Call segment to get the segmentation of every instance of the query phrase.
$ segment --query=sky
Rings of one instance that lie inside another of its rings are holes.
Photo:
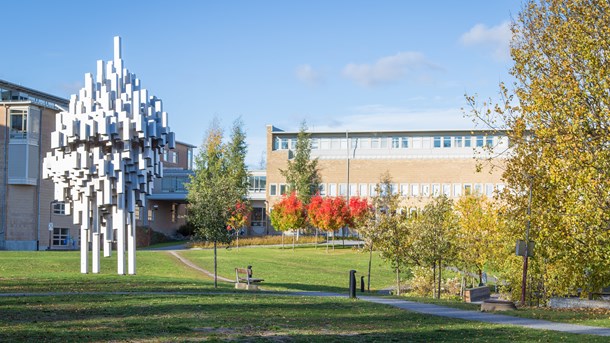
[[[238,117],[243,121],[249,147],[247,163],[256,169],[264,158],[267,124],[288,131],[297,131],[304,120],[312,131],[415,130],[474,129],[471,119],[464,116],[465,94],[477,94],[483,99],[498,96],[498,82],[511,82],[509,71],[512,64],[509,54],[510,24],[518,14],[522,2],[505,0],[463,1],[316,0],[298,1],[136,1],[46,1],[22,0],[3,7],[3,52],[0,56],[0,79],[66,98],[82,88],[85,73],[95,73],[96,61],[113,59],[113,36],[121,36],[124,65],[140,79],[143,86],[162,100],[176,139],[199,147],[213,118],[218,118],[227,132]]]

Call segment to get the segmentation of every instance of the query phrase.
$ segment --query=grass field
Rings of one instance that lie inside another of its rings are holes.
[[[541,342],[572,341],[605,342],[608,338],[555,333],[421,315],[363,301],[332,297],[308,297],[234,291],[232,284],[220,282],[219,289],[213,289],[213,280],[183,265],[167,252],[155,251],[138,251],[138,276],[116,276],[116,259],[102,259],[102,275],[79,274],[79,252],[14,252],[0,251],[0,293],[43,292],[97,292],[101,293],[18,297],[0,297],[0,341],[145,341],[240,340],[284,342],[301,341],[355,342],[404,341],[450,341]],[[264,287],[275,290],[321,290],[346,292],[347,272],[355,268],[360,276],[365,274],[368,255],[349,249],[340,249],[327,253],[324,249],[302,248],[296,250],[271,248],[239,249],[219,250],[219,274],[231,278],[235,266],[254,265],[255,276],[265,278]],[[373,288],[378,289],[393,284],[393,274],[382,260],[373,260]],[[180,253],[207,270],[212,270],[212,252],[207,250],[193,250]],[[590,315],[569,314],[563,320],[574,322],[575,316],[580,323],[592,325],[587,321],[604,320]],[[134,294],[124,295],[102,293],[113,291],[128,291]],[[161,291],[161,294],[143,294],[138,291]],[[196,292],[200,294],[183,294],[179,292]]]

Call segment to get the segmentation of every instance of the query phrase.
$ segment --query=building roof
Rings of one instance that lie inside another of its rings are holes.
[[[469,134],[491,132],[506,132],[506,130],[496,130],[474,129],[440,129],[438,130],[359,130],[353,131],[349,130],[335,131],[309,131],[307,132],[313,135],[338,135],[345,136],[347,132],[350,135],[354,134],[357,135],[366,134],[395,135],[403,134],[414,135],[425,135],[436,134],[441,135],[446,134],[450,135],[463,134]],[[276,127],[272,126],[272,133],[275,135],[287,135],[292,136],[298,134],[298,131],[284,131]]]
[[[66,107],[69,105],[69,100],[61,97],[56,96],[16,84],[0,79],[0,90],[9,91],[13,91],[22,93],[28,96],[26,100],[46,106],[50,108],[55,108],[54,104],[55,105]]]

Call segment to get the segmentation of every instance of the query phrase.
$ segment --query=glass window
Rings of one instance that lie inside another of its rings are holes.
[[[350,184],[349,187],[349,196],[356,196],[357,194],[357,184]]]
[[[366,197],[367,195],[367,184],[360,184],[359,187],[359,191],[358,196],[362,197]]]
[[[380,139],[380,148],[387,148],[388,146],[387,147],[388,142],[388,138],[387,137],[383,137],[381,138]]]
[[[398,137],[392,137],[391,142],[391,147],[394,148],[400,148],[400,138]]]
[[[375,184],[369,184],[369,194],[372,198],[373,197],[377,196],[377,188],[376,190],[377,185]]]
[[[135,210],[134,215],[136,219],[136,220],[140,220],[142,219],[141,216],[141,211],[139,206],[135,206]]]
[[[423,184],[421,188],[422,188],[422,196],[426,197],[430,196],[430,185],[428,184]]]
[[[340,139],[338,138],[332,138],[331,141],[331,148],[332,150],[336,150],[340,149]]]
[[[502,193],[504,191],[505,187],[505,185],[503,184],[496,184],[496,189],[498,193]]]
[[[484,145],[484,137],[482,136],[477,136],[476,139],[476,147],[483,147]]]
[[[327,150],[331,149],[330,148],[330,139],[328,138],[324,138],[320,139],[320,149]]]
[[[394,195],[398,194],[399,189],[398,184],[393,183],[391,184],[390,185],[391,194]]]
[[[252,210],[251,219],[250,223],[252,227],[265,227],[266,225],[266,213],[265,208],[255,207]]]
[[[63,202],[54,202],[53,205],[52,210],[53,208],[53,214],[58,215],[65,215],[65,203]]]
[[[269,189],[269,193],[272,197],[273,196],[277,195],[277,185],[275,184],[271,184]]]
[[[401,196],[405,197],[408,196],[409,192],[409,189],[408,184],[401,184],[400,187],[400,192]]]
[[[451,195],[451,185],[449,184],[443,184],[442,187],[442,192],[444,196],[450,197]]]
[[[24,110],[18,109],[10,109],[10,138],[25,138],[27,134],[27,110],[23,109]]]
[[[358,146],[358,138],[350,138],[350,148],[353,149],[357,148]]]
[[[280,147],[280,139],[279,137],[275,137],[273,144],[273,150],[278,150]]]
[[[371,138],[371,147],[372,149],[376,149],[380,147],[380,138],[376,137],[372,137],[374,138]]]
[[[346,150],[347,148],[347,139],[343,138],[341,139],[340,140],[340,149],[342,150]]]
[[[434,142],[433,144],[434,148],[440,148],[441,146],[441,137],[439,136],[435,136],[433,142]]]
[[[411,184],[411,195],[415,197],[419,196],[420,193],[419,186],[418,184]]]
[[[465,184],[464,187],[464,193],[465,195],[469,195],[472,194],[472,185],[470,184]]]
[[[463,137],[461,136],[456,136],[458,137],[454,137],[454,141],[455,147],[459,148],[463,147]]]
[[[297,139],[295,138],[293,138],[289,140],[290,142],[290,148],[291,150],[295,150],[296,148]]]
[[[285,195],[287,191],[287,187],[286,184],[280,184],[279,189],[280,195]]]
[[[369,149],[371,146],[371,142],[370,138],[361,138],[359,139],[360,147],[364,149]]]
[[[432,187],[432,195],[436,197],[440,196],[441,192],[440,184],[433,184]]]
[[[153,208],[149,208],[148,211],[148,221],[154,221],[155,219],[155,209]]]
[[[343,184],[339,184],[339,196],[347,196],[347,184],[341,183]]]
[[[485,145],[488,147],[493,147],[494,143],[494,141],[493,136],[487,136],[485,140]]]
[[[311,148],[312,150],[316,150],[319,149],[319,139],[317,138],[312,138],[311,141]]]
[[[53,228],[53,232],[52,243],[53,246],[68,246],[70,242],[69,229],[67,228]]]
[[[281,138],[280,141],[280,148],[284,150],[288,149],[289,145],[289,142],[287,138]]]
[[[464,147],[468,147],[466,148],[472,147],[472,138],[471,136],[468,136],[464,137]]]
[[[189,169],[193,169],[193,150],[192,148],[188,148],[187,151],[187,168]]]
[[[331,184],[328,184],[329,189],[328,194],[330,196],[337,196],[337,185],[333,183],[329,183]]]
[[[408,148],[409,146],[409,142],[408,137],[402,137],[401,142],[401,148]]]
[[[483,185],[481,184],[474,184],[474,194],[478,195],[482,195],[483,193]]]
[[[421,149],[423,146],[423,142],[422,137],[413,137],[413,148],[416,149]]]
[[[450,136],[447,136],[443,137],[443,148],[451,148],[451,138]]]
[[[319,185],[319,195],[322,196],[326,196],[326,185],[322,183],[322,184]]]
[[[453,193],[455,197],[461,197],[462,193],[462,188],[461,184],[454,184],[453,187]]]
[[[485,195],[488,197],[493,197],[494,188],[493,184],[486,184],[485,187]]]

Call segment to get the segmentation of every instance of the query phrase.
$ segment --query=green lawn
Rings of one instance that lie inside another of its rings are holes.
[[[331,291],[335,292],[346,293],[349,286],[349,270],[356,270],[357,284],[358,290],[360,286],[360,277],[365,275],[365,286],[368,267],[369,252],[363,253],[356,249],[348,248],[338,248],[326,252],[325,248],[302,247],[297,249],[265,248],[258,248],[222,249],[218,249],[218,274],[234,280],[235,275],[234,268],[241,267],[253,266],[254,277],[266,279],[260,287],[270,290]],[[380,258],[377,254],[373,254],[371,285],[371,290],[378,290],[395,284],[395,275],[388,264]],[[213,250],[190,250],[180,252],[181,255],[207,270],[213,270]]]
[[[16,252],[0,251],[0,293],[41,292],[98,292],[121,291],[134,292],[129,295],[105,294],[79,294],[20,297],[0,297],[0,341],[143,341],[242,340],[252,336],[255,341],[494,341],[502,342],[525,341],[553,342],[558,341],[607,341],[607,338],[572,335],[471,322],[416,314],[385,306],[345,298],[295,297],[272,294],[234,291],[232,284],[220,282],[216,290],[211,279],[183,265],[166,251],[138,251],[138,275],[116,275],[116,258],[102,259],[102,273],[84,275],[79,272],[79,252]],[[301,248],[297,250],[272,248],[219,249],[221,275],[232,278],[234,267],[253,265],[256,277],[265,278],[264,287],[274,290],[322,290],[346,293],[348,271],[355,268],[360,276],[365,274],[369,255],[350,249],[337,249],[326,254],[325,249]],[[608,319],[588,313],[559,311],[551,320],[604,326]],[[392,284],[394,275],[384,262],[376,258],[373,263],[373,289],[379,289]],[[212,250],[191,250],[180,254],[207,269],[212,269]],[[516,315],[545,318],[546,314],[528,310],[519,310]],[[137,291],[162,291],[166,294],[138,294]],[[180,291],[201,292],[197,295],[178,294]]]
[[[0,298],[0,341],[46,341],[50,342],[81,341],[149,341],[155,342],[213,340],[241,340],[283,342],[402,342],[406,341],[427,342],[448,341],[493,342],[607,342],[607,338],[557,333],[464,321],[416,314],[385,306],[344,298],[293,297],[241,293],[237,294],[193,295],[101,295],[85,296],[79,295],[44,297],[22,297]]]

